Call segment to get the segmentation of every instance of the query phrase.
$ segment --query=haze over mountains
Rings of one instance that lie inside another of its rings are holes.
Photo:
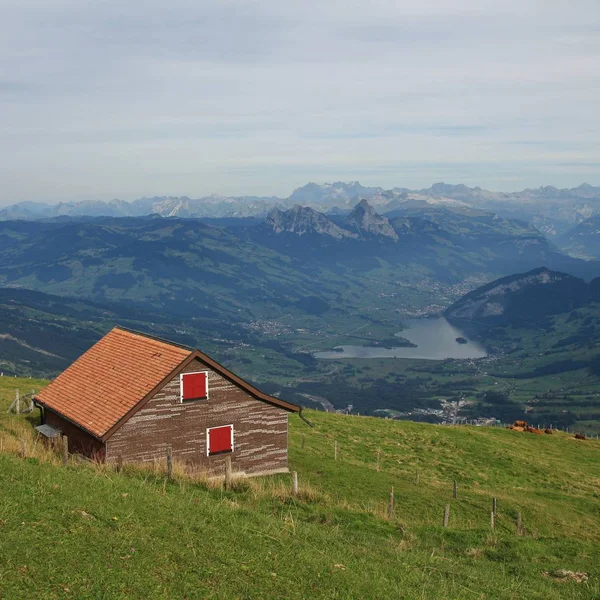
[[[582,221],[600,213],[600,187],[583,184],[573,189],[559,189],[549,186],[509,193],[488,191],[478,187],[470,188],[462,184],[452,185],[437,183],[426,189],[415,190],[399,187],[388,190],[378,187],[366,187],[355,181],[320,184],[311,182],[297,189],[287,198],[250,196],[232,197],[213,195],[197,198],[164,196],[140,199],[130,202],[115,199],[108,202],[90,201],[60,203],[55,205],[31,202],[21,202],[0,210],[0,219],[35,219],[65,216],[143,216],[153,214],[164,216],[216,218],[233,217],[264,217],[274,208],[286,209],[298,205],[307,206],[321,212],[336,214],[346,214],[362,199],[366,199],[381,214],[402,207],[421,207],[435,205],[482,209],[510,218],[520,219],[529,222],[546,235],[553,237],[563,234]]]

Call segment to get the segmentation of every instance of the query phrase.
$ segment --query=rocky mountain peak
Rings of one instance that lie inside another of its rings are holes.
[[[359,236],[338,226],[324,215],[310,208],[296,204],[291,209],[284,211],[277,208],[273,209],[268,215],[263,224],[267,229],[271,230],[276,234],[280,234],[286,232],[298,235],[305,235],[316,234],[331,237],[335,239],[354,238]]]
[[[380,236],[389,238],[394,240],[398,240],[398,235],[387,218],[380,215],[376,212],[366,199],[363,198],[354,208],[346,220],[346,224],[348,228],[362,235],[366,234],[374,236]]]

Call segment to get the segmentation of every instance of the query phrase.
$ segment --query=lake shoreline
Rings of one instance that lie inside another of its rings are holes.
[[[466,333],[452,324],[444,317],[411,319],[401,323],[405,327],[391,338],[384,339],[379,342],[371,342],[367,345],[340,345],[328,350],[314,352],[313,356],[318,359],[332,359],[355,358],[361,359],[382,358],[401,358],[427,360],[470,359],[484,358],[489,354],[481,344],[468,338]]]

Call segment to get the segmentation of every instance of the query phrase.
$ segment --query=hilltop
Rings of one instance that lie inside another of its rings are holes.
[[[568,274],[555,271],[542,267],[525,273],[516,274],[493,281],[468,293],[448,308],[444,313],[450,319],[486,322],[490,326],[501,324],[517,325],[535,322],[548,315],[567,312],[585,305],[592,300],[591,290],[597,287],[596,279],[588,285],[584,280]]]
[[[211,597],[360,598],[596,598],[600,592],[600,566],[596,549],[600,528],[597,516],[600,442],[559,434],[539,436],[500,429],[440,426],[308,412],[314,429],[295,418],[290,421],[290,460],[301,482],[299,497],[290,495],[290,476],[238,481],[231,490],[223,490],[219,482],[195,482],[179,470],[173,483],[166,483],[160,464],[150,470],[127,468],[121,473],[71,460],[66,468],[50,453],[33,444],[27,419],[5,413],[15,387],[39,389],[43,381],[0,378],[0,551],[5,560],[0,568],[0,596],[48,598],[198,598]],[[390,487],[394,486],[395,506],[391,520],[385,516]],[[491,497],[497,497],[496,529],[490,530]],[[444,505],[451,504],[449,528],[441,527]],[[20,437],[25,437],[29,459],[18,458]],[[522,514],[525,531],[521,537],[515,532],[517,512]],[[587,574],[580,584],[562,570]],[[452,481],[458,481],[458,498],[452,499]],[[334,441],[338,441],[338,461],[333,458]]]

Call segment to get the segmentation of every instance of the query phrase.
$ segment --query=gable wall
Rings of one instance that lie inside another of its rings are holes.
[[[174,460],[191,464],[209,472],[223,473],[226,456],[231,456],[233,471],[251,474],[287,470],[287,412],[277,407],[256,399],[196,359],[183,372],[208,371],[209,399],[181,403],[179,374],[170,381],[140,410],[106,441],[106,461],[115,461],[120,453],[124,461],[139,462],[165,459],[167,447],[171,446]],[[227,455],[206,456],[206,428],[231,424],[234,426],[234,452]]]

